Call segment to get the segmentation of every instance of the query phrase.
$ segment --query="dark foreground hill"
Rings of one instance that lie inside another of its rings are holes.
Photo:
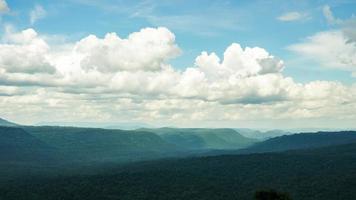
[[[64,199],[69,200],[85,199],[90,200],[95,199],[108,200],[114,199],[131,200],[142,199],[169,200],[173,199],[214,200],[242,200],[253,199],[254,192],[264,189],[273,189],[287,193],[295,200],[333,200],[337,199],[348,200],[356,199],[356,143],[315,149],[292,151],[281,153],[273,153],[242,155],[231,155],[143,162],[115,168],[109,168],[103,173],[91,176],[81,176],[41,178],[8,183],[0,186],[0,199],[12,200],[33,199],[39,200],[43,199],[50,200]]]

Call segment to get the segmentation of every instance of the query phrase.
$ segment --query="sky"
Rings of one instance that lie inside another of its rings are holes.
[[[24,124],[53,123],[141,123],[157,126],[196,127],[237,127],[266,129],[285,128],[356,128],[356,0],[269,0],[213,1],[163,0],[63,0],[59,1],[41,0],[0,0],[0,117]]]

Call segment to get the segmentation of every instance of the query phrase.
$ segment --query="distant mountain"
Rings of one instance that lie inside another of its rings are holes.
[[[70,127],[74,127],[93,128],[97,128],[114,129],[129,130],[133,130],[141,128],[151,128],[152,126],[148,124],[144,123],[136,122],[41,122],[35,125],[40,126],[51,126]]]
[[[218,129],[196,128],[159,128],[157,129],[140,129],[158,134],[161,138],[170,143],[176,146],[180,149],[196,150],[213,149],[237,149],[244,148],[248,146],[257,142],[257,140],[245,137],[240,134],[232,129]]]
[[[18,124],[8,121],[4,119],[0,118],[0,126],[6,126],[11,127],[18,126]]]
[[[305,132],[303,133],[312,132],[336,132],[346,130],[356,130],[356,129],[352,128],[351,129],[339,128],[293,128],[289,129],[286,129],[284,130],[292,133],[301,133]]]
[[[142,123],[132,123],[126,122],[128,123],[121,123],[109,124],[106,126],[102,128],[110,129],[114,129],[129,130],[134,130],[142,128],[152,128],[154,127],[148,124]]]
[[[261,140],[265,138],[265,137],[261,131],[252,129],[244,128],[235,128],[237,129],[233,129],[235,130],[242,135],[246,137],[251,138],[259,139]]]
[[[320,147],[337,145],[344,144],[352,143],[356,142],[356,131],[343,131],[339,132],[324,132],[308,133],[304,133],[275,137],[259,143],[257,143],[247,148],[240,151],[246,153],[272,152],[292,150],[299,149],[306,149]]]
[[[37,161],[41,161],[50,160],[54,159],[54,155],[55,149],[25,131],[21,128],[7,127],[0,127],[0,162],[9,161],[31,161],[29,162]]]
[[[241,134],[242,135],[246,137],[253,138],[261,140],[263,140],[279,136],[292,134],[293,133],[289,131],[274,129],[276,130],[261,131],[252,129],[242,128],[236,128],[235,130]]]
[[[232,129],[175,129],[171,128],[153,129],[127,130],[120,130],[93,128],[59,127],[51,126],[21,126],[21,128],[13,129],[3,127],[1,131],[4,137],[12,136],[19,140],[11,144],[7,142],[5,146],[6,139],[3,139],[3,157],[6,155],[16,155],[20,152],[28,158],[32,158],[31,156],[37,156],[39,152],[46,153],[56,159],[59,158],[68,163],[73,162],[83,163],[94,162],[129,162],[133,161],[154,159],[166,157],[186,156],[191,155],[191,151],[198,152],[201,150],[218,149],[237,149],[246,147],[258,141],[244,137]],[[17,161],[21,159],[15,156],[13,160]]]
[[[91,161],[102,162],[125,162],[153,158],[163,157],[177,151],[176,147],[168,143],[154,133],[142,131],[112,130],[108,129],[88,128],[60,127],[24,127],[24,129],[43,142],[58,149],[69,157],[78,161],[93,162]]]

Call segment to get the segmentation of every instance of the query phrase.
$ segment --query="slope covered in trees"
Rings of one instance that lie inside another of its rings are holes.
[[[290,135],[286,135],[272,138],[253,145],[245,149],[239,152],[248,153],[271,152],[285,151],[288,150],[313,148],[327,146],[345,144],[352,143],[356,142],[356,131],[341,131],[339,132],[328,132],[306,133],[302,133]]]
[[[8,121],[4,119],[0,118],[0,126],[4,126],[13,127],[18,126],[18,124]]]
[[[230,155],[194,158],[177,159],[143,162],[127,165],[123,167],[109,167],[105,172],[90,176],[78,176],[50,178],[39,178],[35,180],[14,182],[0,186],[0,193],[3,199],[11,200],[32,199],[64,199],[68,200],[81,199],[93,200],[126,199],[134,200],[139,199],[175,199],[220,200],[253,199],[257,191],[268,191],[272,189],[288,194],[293,200],[317,200],[356,199],[356,143],[338,146],[332,146],[316,149],[292,151],[281,153],[274,153],[243,155]]]
[[[258,140],[245,137],[240,134],[232,129],[217,129],[195,128],[160,128],[156,129],[140,129],[152,132],[158,134],[162,138],[169,143],[173,144],[181,149],[195,150],[218,149],[239,149],[244,148],[248,146],[257,142]]]
[[[24,129],[43,142],[58,149],[65,154],[79,161],[112,162],[123,162],[160,157],[167,153],[168,154],[178,151],[176,147],[169,144],[155,134],[150,132],[140,131],[115,130],[91,128],[56,127],[24,127]]]

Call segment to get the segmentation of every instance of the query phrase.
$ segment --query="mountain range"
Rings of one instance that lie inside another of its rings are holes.
[[[288,132],[284,135],[278,136],[284,132],[277,130],[268,134],[277,136],[266,139],[246,138],[246,131],[256,133],[251,130],[192,128],[143,128],[132,130],[46,126],[23,126],[4,120],[4,125],[0,127],[0,199],[10,200],[73,199],[128,199],[132,200],[139,199],[251,199],[255,192],[272,189],[290,195],[292,199],[331,199],[355,199],[356,181],[356,131],[314,132],[293,134]]]
[[[176,146],[181,149],[195,150],[210,149],[239,149],[244,148],[253,144],[257,142],[258,140],[250,138],[243,136],[235,130],[226,128],[224,129],[220,128],[220,129],[193,128],[165,128],[149,129],[138,129],[155,133],[167,142]]]

